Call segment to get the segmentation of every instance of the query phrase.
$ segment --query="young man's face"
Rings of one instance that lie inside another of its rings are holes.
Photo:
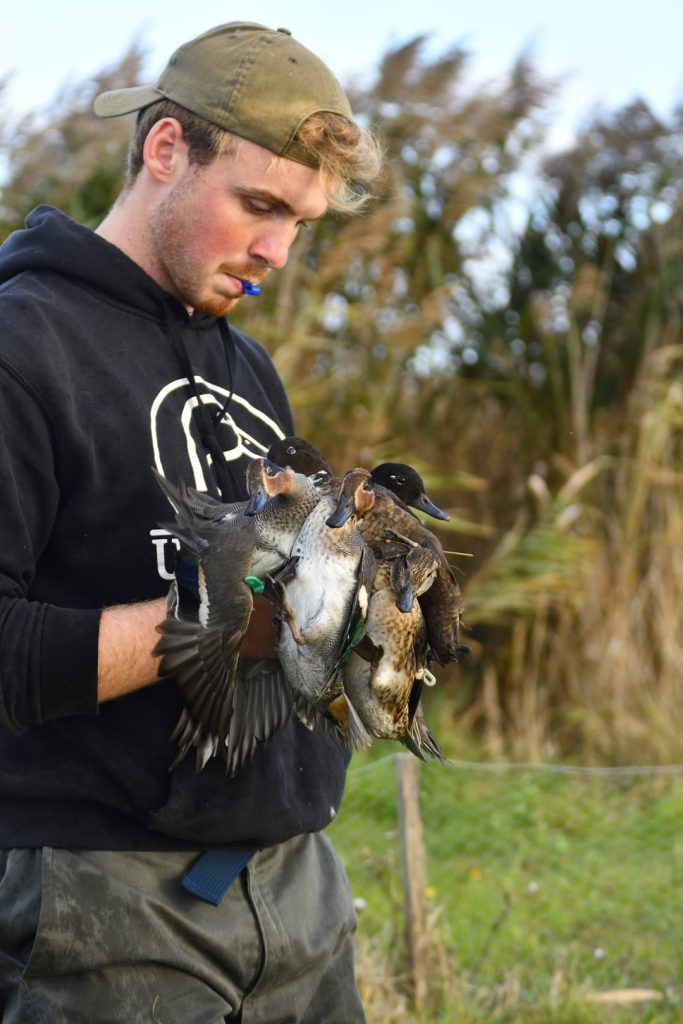
[[[152,260],[152,273],[159,284],[190,308],[221,316],[230,312],[243,294],[241,279],[258,284],[270,270],[283,267],[291,245],[300,227],[322,216],[328,207],[317,170],[286,159],[275,160],[268,150],[244,140],[235,155],[222,156],[206,167],[188,165],[169,186],[165,195],[151,211],[148,226]]]

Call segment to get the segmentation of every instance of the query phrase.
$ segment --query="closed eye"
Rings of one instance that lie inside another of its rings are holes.
[[[250,214],[256,216],[285,216],[290,217],[295,216],[295,211],[288,203],[268,193],[237,190],[241,201],[246,211]],[[296,220],[296,228],[305,230],[311,226],[312,221],[304,218]]]
[[[265,201],[248,196],[243,196],[243,202],[245,207],[250,213],[258,215],[264,215],[272,213],[273,209],[272,205]]]

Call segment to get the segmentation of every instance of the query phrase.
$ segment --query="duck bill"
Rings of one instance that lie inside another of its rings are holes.
[[[347,472],[343,478],[338,501],[336,508],[326,521],[329,527],[338,528],[344,525],[352,515],[362,516],[373,507],[375,499],[375,493],[370,483],[370,475],[368,471],[362,468],[356,468]]]
[[[327,526],[333,528],[339,528],[344,525],[355,511],[353,496],[342,493],[335,510],[326,521]]]
[[[258,486],[250,496],[249,501],[244,511],[244,515],[248,516],[252,516],[262,512],[268,499],[268,495],[264,487]]]
[[[436,506],[423,491],[415,500],[411,502],[412,506],[417,509],[424,512],[434,518],[443,521],[449,521],[449,515]]]
[[[280,494],[286,493],[291,489],[292,475],[291,470],[283,469],[275,463],[265,458],[260,458],[252,461],[248,467],[246,479],[249,501],[244,511],[244,515],[255,515],[262,511],[268,499]]]
[[[407,613],[411,611],[415,597],[415,588],[410,584],[406,584],[400,591],[397,597],[396,606],[401,613]]]

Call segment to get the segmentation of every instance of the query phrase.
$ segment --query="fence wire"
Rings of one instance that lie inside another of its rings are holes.
[[[359,918],[360,977],[365,983],[370,1023],[389,1021],[604,1021],[608,1002],[610,1020],[683,1021],[683,918],[681,911],[683,892],[683,765],[606,767],[454,761],[450,765],[428,764],[420,768],[420,801],[427,861],[427,886],[434,987],[431,1009],[411,1010],[406,994],[403,896],[396,796],[396,754],[373,760],[353,760],[341,811],[330,833],[348,872]],[[379,1009],[372,1002],[382,990]]]

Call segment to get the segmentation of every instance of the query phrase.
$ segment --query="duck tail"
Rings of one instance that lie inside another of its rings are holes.
[[[351,751],[369,747],[372,741],[355,708],[345,693],[341,693],[327,704],[326,713],[334,722],[338,736]]]
[[[348,709],[348,713],[346,725],[346,741],[351,750],[367,748],[371,745],[372,739],[361,720],[354,706],[346,695],[346,701]]]
[[[423,718],[416,716],[406,736],[403,740],[404,744],[416,757],[425,762],[429,760],[437,760],[444,764],[451,764],[441,749],[437,741],[427,726]]]

